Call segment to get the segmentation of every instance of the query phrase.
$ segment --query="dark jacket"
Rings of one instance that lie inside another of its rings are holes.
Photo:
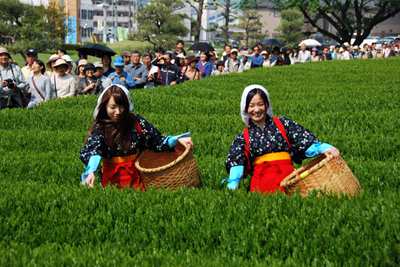
[[[176,83],[180,83],[181,81],[181,70],[176,66],[172,64],[167,68],[165,64],[158,64],[159,60],[158,58],[157,60],[153,61],[153,65],[159,67],[162,78],[162,85],[168,85],[172,82],[175,81]]]

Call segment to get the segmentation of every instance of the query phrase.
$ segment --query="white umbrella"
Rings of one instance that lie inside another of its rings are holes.
[[[317,40],[313,39],[305,39],[307,40],[303,40],[299,45],[300,46],[303,44],[307,44],[305,45],[309,47],[314,46],[321,46],[321,42],[320,44]]]

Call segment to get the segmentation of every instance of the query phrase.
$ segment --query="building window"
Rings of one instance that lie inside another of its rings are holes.
[[[93,23],[93,27],[98,27],[97,21],[94,21]]]
[[[268,37],[269,37],[269,30],[266,30],[265,32],[265,36]]]
[[[87,18],[87,10],[82,10],[82,19],[86,20]]]
[[[97,16],[104,16],[104,12],[102,10],[101,12],[97,11],[97,13],[96,11],[94,15]]]
[[[93,19],[93,12],[94,11],[90,10],[88,12],[88,19],[91,20]]]
[[[279,17],[280,15],[280,11],[277,9],[275,9],[274,12],[274,17]]]

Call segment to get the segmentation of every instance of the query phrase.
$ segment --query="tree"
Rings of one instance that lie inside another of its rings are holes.
[[[353,45],[360,45],[365,38],[369,35],[374,26],[394,16],[400,12],[400,0],[314,0],[269,0],[277,5],[277,7],[282,9],[289,8],[294,8],[299,9],[310,22],[312,26],[317,28],[320,33],[335,40],[340,43],[350,42],[353,35],[358,34]],[[330,23],[337,31],[339,36],[326,30],[317,23],[319,19],[324,19]]]
[[[283,42],[288,46],[299,42],[302,36],[301,29],[304,18],[302,12],[298,10],[286,9],[288,10],[282,10],[281,15],[281,20],[279,26],[274,30],[282,32],[280,36],[276,38]]]
[[[251,11],[244,11],[242,16],[238,17],[240,23],[235,25],[235,27],[239,28],[244,30],[244,34],[240,33],[235,33],[231,36],[245,41],[247,47],[249,44],[249,39],[258,40],[263,38],[265,36],[261,33],[261,29],[263,25],[263,24],[260,20],[262,16],[258,14],[258,11],[255,10]]]
[[[230,17],[231,13],[236,14],[235,8],[238,8],[239,4],[239,2],[235,2],[232,0],[213,0],[213,2],[212,3],[216,10],[218,10],[218,8],[222,8],[222,10],[221,14],[224,18],[224,25],[218,25],[217,27],[222,30],[223,34],[223,41],[225,45],[229,43],[228,39],[229,37],[229,22],[232,22]]]
[[[142,41],[142,42],[147,41],[153,44],[154,48],[161,46],[171,48],[175,45],[177,41],[189,33],[189,29],[183,24],[183,20],[189,17],[185,14],[177,13],[174,12],[184,7],[184,3],[180,0],[151,0],[150,3],[145,6],[137,13],[136,18],[140,26],[130,37],[130,39]]]

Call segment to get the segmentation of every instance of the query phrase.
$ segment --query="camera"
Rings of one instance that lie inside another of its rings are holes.
[[[153,74],[155,78],[156,79],[157,79],[158,73],[157,72]]]
[[[12,88],[15,86],[15,81],[13,79],[10,78],[5,80],[7,83],[7,87]]]

